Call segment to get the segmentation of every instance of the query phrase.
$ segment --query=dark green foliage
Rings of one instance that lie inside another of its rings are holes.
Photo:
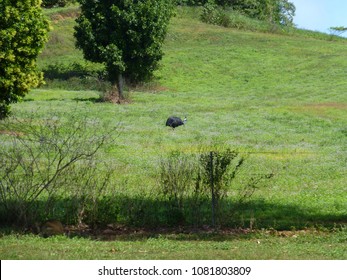
[[[209,0],[176,0],[176,3],[179,5],[198,6],[203,5]]]
[[[9,113],[9,104],[17,102],[27,94],[30,88],[38,86],[42,81],[42,74],[36,70],[36,59],[47,39],[47,33],[49,28],[48,21],[42,16],[40,5],[42,1],[36,0],[28,0],[16,1],[4,0],[0,2],[0,119],[5,118]]]
[[[201,21],[208,23],[225,27],[245,30],[249,30],[255,32],[277,33],[281,34],[290,32],[292,25],[292,19],[284,19],[280,22],[279,20],[274,21],[272,15],[267,18],[267,16],[259,18],[253,14],[247,14],[246,10],[219,6],[212,1],[210,1],[204,5],[202,10],[201,17]]]
[[[253,18],[255,18],[273,23],[280,24],[280,25],[289,26],[293,25],[293,18],[295,14],[295,5],[287,0],[252,0],[244,1],[238,0],[234,2],[235,9],[241,10],[245,12],[245,14]]]
[[[338,26],[336,27],[330,27],[329,29],[331,34],[334,35],[339,36],[347,31],[347,27],[342,26]]]
[[[225,17],[227,13],[223,13],[220,7],[229,8],[251,18],[260,20],[275,24],[278,24],[284,26],[293,26],[293,18],[295,14],[295,5],[287,0],[207,0],[204,4],[205,11],[204,9],[203,21],[211,23],[218,24],[223,26],[227,26],[227,24],[219,24],[218,21],[223,21],[223,16]],[[209,21],[204,18],[210,18],[208,13],[212,14]],[[210,20],[211,18],[216,17],[217,15],[219,19]]]
[[[50,8],[58,6],[61,7],[65,7],[68,3],[72,3],[76,1],[73,0],[42,0],[42,7],[46,8]]]
[[[116,83],[120,92],[121,80],[124,76],[129,82],[137,82],[147,80],[152,76],[154,70],[158,69],[158,64],[163,55],[162,46],[167,30],[170,18],[173,14],[173,6],[171,0],[156,0],[134,1],[127,0],[117,1],[106,1],[80,0],[82,13],[77,20],[77,25],[75,28],[75,36],[77,40],[76,46],[82,50],[86,59],[95,62],[104,63],[108,74],[108,78],[114,85]]]
[[[232,25],[230,18],[228,14],[225,10],[224,8],[220,7],[212,1],[208,1],[204,6],[202,11],[201,18],[202,21],[208,23],[226,27],[237,27]]]

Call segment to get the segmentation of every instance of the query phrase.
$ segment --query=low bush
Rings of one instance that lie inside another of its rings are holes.
[[[167,211],[171,220],[169,223],[182,224],[188,223],[195,225],[200,225],[205,222],[214,226],[220,226],[224,224],[228,217],[233,215],[233,209],[229,204],[230,196],[227,200],[227,197],[236,186],[234,183],[236,177],[243,165],[245,159],[238,152],[227,149],[216,149],[209,152],[202,152],[198,155],[189,155],[183,154],[177,151],[170,154],[167,159],[162,159],[160,165],[160,184]],[[264,175],[251,175],[238,192],[238,196],[232,199],[241,203],[252,196],[255,190],[263,180],[269,179],[273,176],[266,174]]]
[[[110,180],[109,164],[105,167],[102,160],[97,156],[100,149],[112,141],[110,131],[97,121],[86,118],[82,120],[76,117],[67,120],[62,117],[52,115],[51,117],[43,120],[37,120],[33,114],[24,119],[11,118],[0,123],[2,134],[0,139],[2,148],[0,152],[0,199],[1,205],[0,209],[1,223],[12,223],[26,226],[31,224],[40,218],[51,218],[62,213],[66,215],[66,209],[60,212],[61,206],[59,202],[67,198],[74,201],[74,214],[69,219],[82,222],[86,208],[93,214],[90,218],[91,222],[96,222],[93,216],[97,209],[96,201],[103,193]],[[95,135],[96,128],[100,133]]]

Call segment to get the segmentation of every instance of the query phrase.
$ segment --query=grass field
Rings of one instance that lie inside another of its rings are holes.
[[[329,40],[329,36],[316,38],[306,35],[290,35],[249,32],[208,25],[200,22],[193,9],[179,9],[171,24],[164,48],[165,52],[161,67],[156,73],[156,81],[128,91],[130,102],[120,105],[98,102],[99,96],[94,78],[71,77],[66,80],[48,81],[46,86],[33,90],[22,102],[12,106],[13,114],[20,117],[35,111],[35,118],[44,118],[51,114],[71,115],[98,119],[103,123],[119,126],[116,143],[105,152],[103,156],[115,162],[113,187],[111,191],[143,198],[149,206],[156,186],[159,160],[174,151],[191,154],[217,146],[234,148],[248,158],[237,183],[242,186],[243,179],[252,174],[275,173],[274,178],[255,192],[251,199],[238,212],[237,224],[243,227],[284,229],[335,228],[334,233],[309,231],[294,237],[278,236],[262,232],[254,234],[216,237],[185,236],[179,234],[132,240],[120,240],[109,243],[81,239],[55,238],[44,240],[34,236],[4,235],[0,240],[0,259],[100,258],[151,259],[207,259],[346,259],[347,187],[347,65],[346,40]],[[83,69],[99,70],[101,66],[85,62],[81,53],[74,49],[72,30],[77,11],[76,6],[49,12],[53,27],[49,41],[38,62],[40,69],[46,69],[50,65],[58,65],[60,69],[68,69],[73,63],[81,65]],[[164,127],[168,115],[188,116],[187,124],[174,130]],[[43,245],[47,250],[38,251]]]

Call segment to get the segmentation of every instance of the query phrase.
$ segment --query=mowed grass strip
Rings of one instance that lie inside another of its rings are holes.
[[[347,253],[346,231],[326,232],[309,231],[290,231],[277,233],[261,232],[250,234],[232,234],[228,235],[210,234],[174,234],[145,236],[129,234],[123,241],[121,237],[107,241],[78,238],[69,238],[60,236],[44,239],[37,236],[28,235],[24,236],[7,236],[0,238],[0,253],[1,259],[26,260],[39,260],[43,259],[64,260],[72,260],[76,259],[87,260],[105,259],[144,260],[203,260],[210,259],[221,260],[232,259],[255,260],[343,260],[347,258]]]

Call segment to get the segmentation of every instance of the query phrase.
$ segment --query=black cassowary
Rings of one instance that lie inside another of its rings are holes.
[[[182,122],[182,119],[181,118],[173,116],[172,116],[168,118],[166,122],[166,126],[169,126],[173,128],[173,129],[181,125],[184,125],[186,123],[187,119],[186,116]]]

